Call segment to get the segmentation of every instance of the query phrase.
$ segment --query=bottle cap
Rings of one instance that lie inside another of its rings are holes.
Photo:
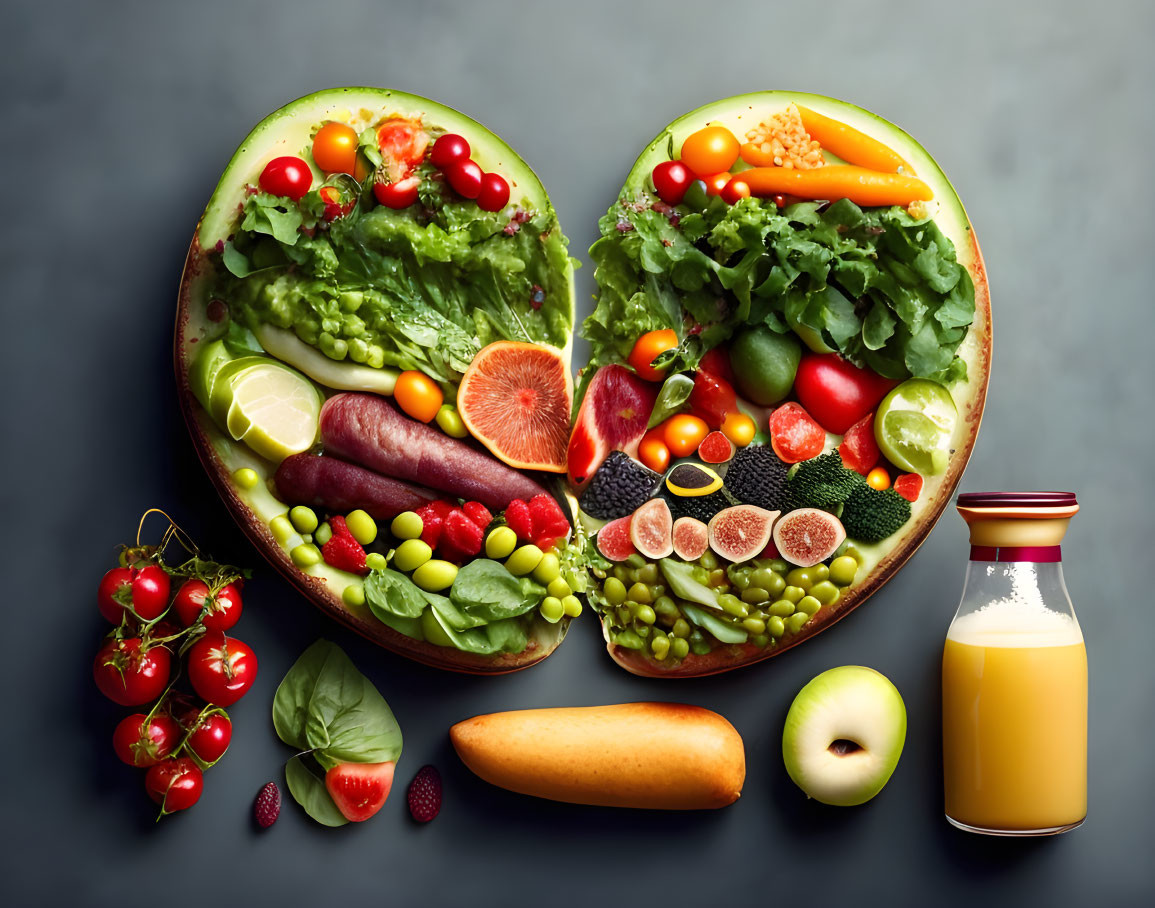
[[[1059,560],[1058,546],[1066,532],[1070,518],[1078,512],[1079,508],[1075,494],[1070,492],[1046,491],[965,493],[958,495],[957,509],[969,526],[972,546],[989,547],[1055,547],[1051,557],[1035,557],[1036,553],[1021,560]]]

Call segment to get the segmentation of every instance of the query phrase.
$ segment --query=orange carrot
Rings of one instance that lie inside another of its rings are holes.
[[[772,151],[763,151],[760,145],[750,142],[740,145],[740,156],[742,161],[754,167],[766,167],[775,166],[774,155]]]
[[[820,146],[848,163],[887,173],[896,173],[901,168],[904,174],[913,175],[914,171],[904,159],[886,145],[842,122],[832,119],[802,106],[798,106],[802,122],[811,138],[819,142]]]
[[[915,201],[930,201],[934,194],[927,184],[916,178],[893,173],[885,173],[853,165],[829,165],[817,169],[807,170],[779,167],[759,167],[739,172],[732,180],[744,182],[755,197],[769,197],[778,194],[788,194],[807,199],[835,200],[846,198],[861,206],[908,206]]]

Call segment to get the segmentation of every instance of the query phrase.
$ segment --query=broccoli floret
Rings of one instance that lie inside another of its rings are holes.
[[[841,519],[848,536],[867,543],[879,542],[899,530],[911,517],[911,503],[891,489],[879,491],[863,483],[851,493],[844,504]]]
[[[866,485],[862,475],[845,467],[839,453],[835,450],[796,465],[789,474],[789,484],[795,499],[807,506],[824,509],[833,509],[846,500],[857,489]]]

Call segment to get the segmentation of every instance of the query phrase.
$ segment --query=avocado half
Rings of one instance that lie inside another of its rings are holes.
[[[931,211],[938,226],[954,244],[958,261],[968,270],[975,289],[975,319],[957,353],[967,364],[968,380],[950,388],[959,414],[948,469],[940,476],[926,477],[921,497],[912,505],[912,518],[900,532],[876,545],[854,544],[866,558],[864,580],[849,588],[833,607],[824,608],[799,632],[775,647],[760,649],[750,644],[722,646],[703,656],[691,654],[675,666],[666,666],[641,652],[610,644],[608,631],[602,626],[610,656],[621,666],[635,675],[666,678],[703,676],[723,672],[776,656],[815,636],[854,610],[893,577],[923,541],[941,516],[962,476],[976,440],[987,392],[992,350],[992,332],[989,288],[981,251],[969,218],[950,182],[928,152],[898,126],[853,104],[820,95],[786,91],[760,91],[736,96],[705,105],[673,121],[654,138],[636,160],[625,181],[621,196],[650,189],[649,177],[655,165],[670,158],[670,149],[679,150],[687,136],[711,123],[723,124],[741,139],[748,130],[792,102],[842,122],[881,141],[908,161],[919,178],[929,184],[934,194]]]
[[[564,617],[556,626],[535,620],[526,649],[522,653],[484,656],[416,640],[391,629],[376,618],[367,605],[348,606],[340,592],[357,577],[323,564],[301,570],[292,561],[288,552],[303,540],[295,535],[282,544],[271,533],[268,522],[289,509],[268,490],[275,466],[220,431],[190,390],[189,371],[199,346],[222,331],[208,316],[209,293],[217,262],[212,253],[219,250],[236,229],[247,186],[256,185],[262,169],[274,156],[299,155],[310,147],[314,128],[327,120],[341,120],[359,131],[388,116],[420,117],[428,126],[467,136],[473,157],[484,170],[502,173],[511,185],[511,202],[557,217],[541,180],[508,144],[479,123],[452,108],[412,94],[367,86],[326,89],[291,102],[265,118],[248,134],[228,164],[193,235],[180,282],[174,340],[174,361],[179,401],[198,456],[234,519],[267,561],[326,614],[387,649],[433,667],[474,674],[499,674],[526,668],[544,659],[563,641],[570,620]],[[261,479],[253,489],[243,489],[233,481],[232,474],[243,467],[253,469]],[[574,319],[573,269],[568,259],[563,279],[568,287],[569,325]],[[563,352],[567,362],[572,348],[572,329]],[[323,176],[314,170],[316,183]]]

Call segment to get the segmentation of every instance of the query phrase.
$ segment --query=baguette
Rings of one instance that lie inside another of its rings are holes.
[[[449,730],[452,743],[466,766],[485,781],[512,791],[558,801],[588,805],[672,810],[711,809],[727,806],[739,798],[746,773],[743,740],[731,724],[719,714],[700,707],[672,703],[642,702],[592,707],[533,709],[484,715],[458,723]]]

